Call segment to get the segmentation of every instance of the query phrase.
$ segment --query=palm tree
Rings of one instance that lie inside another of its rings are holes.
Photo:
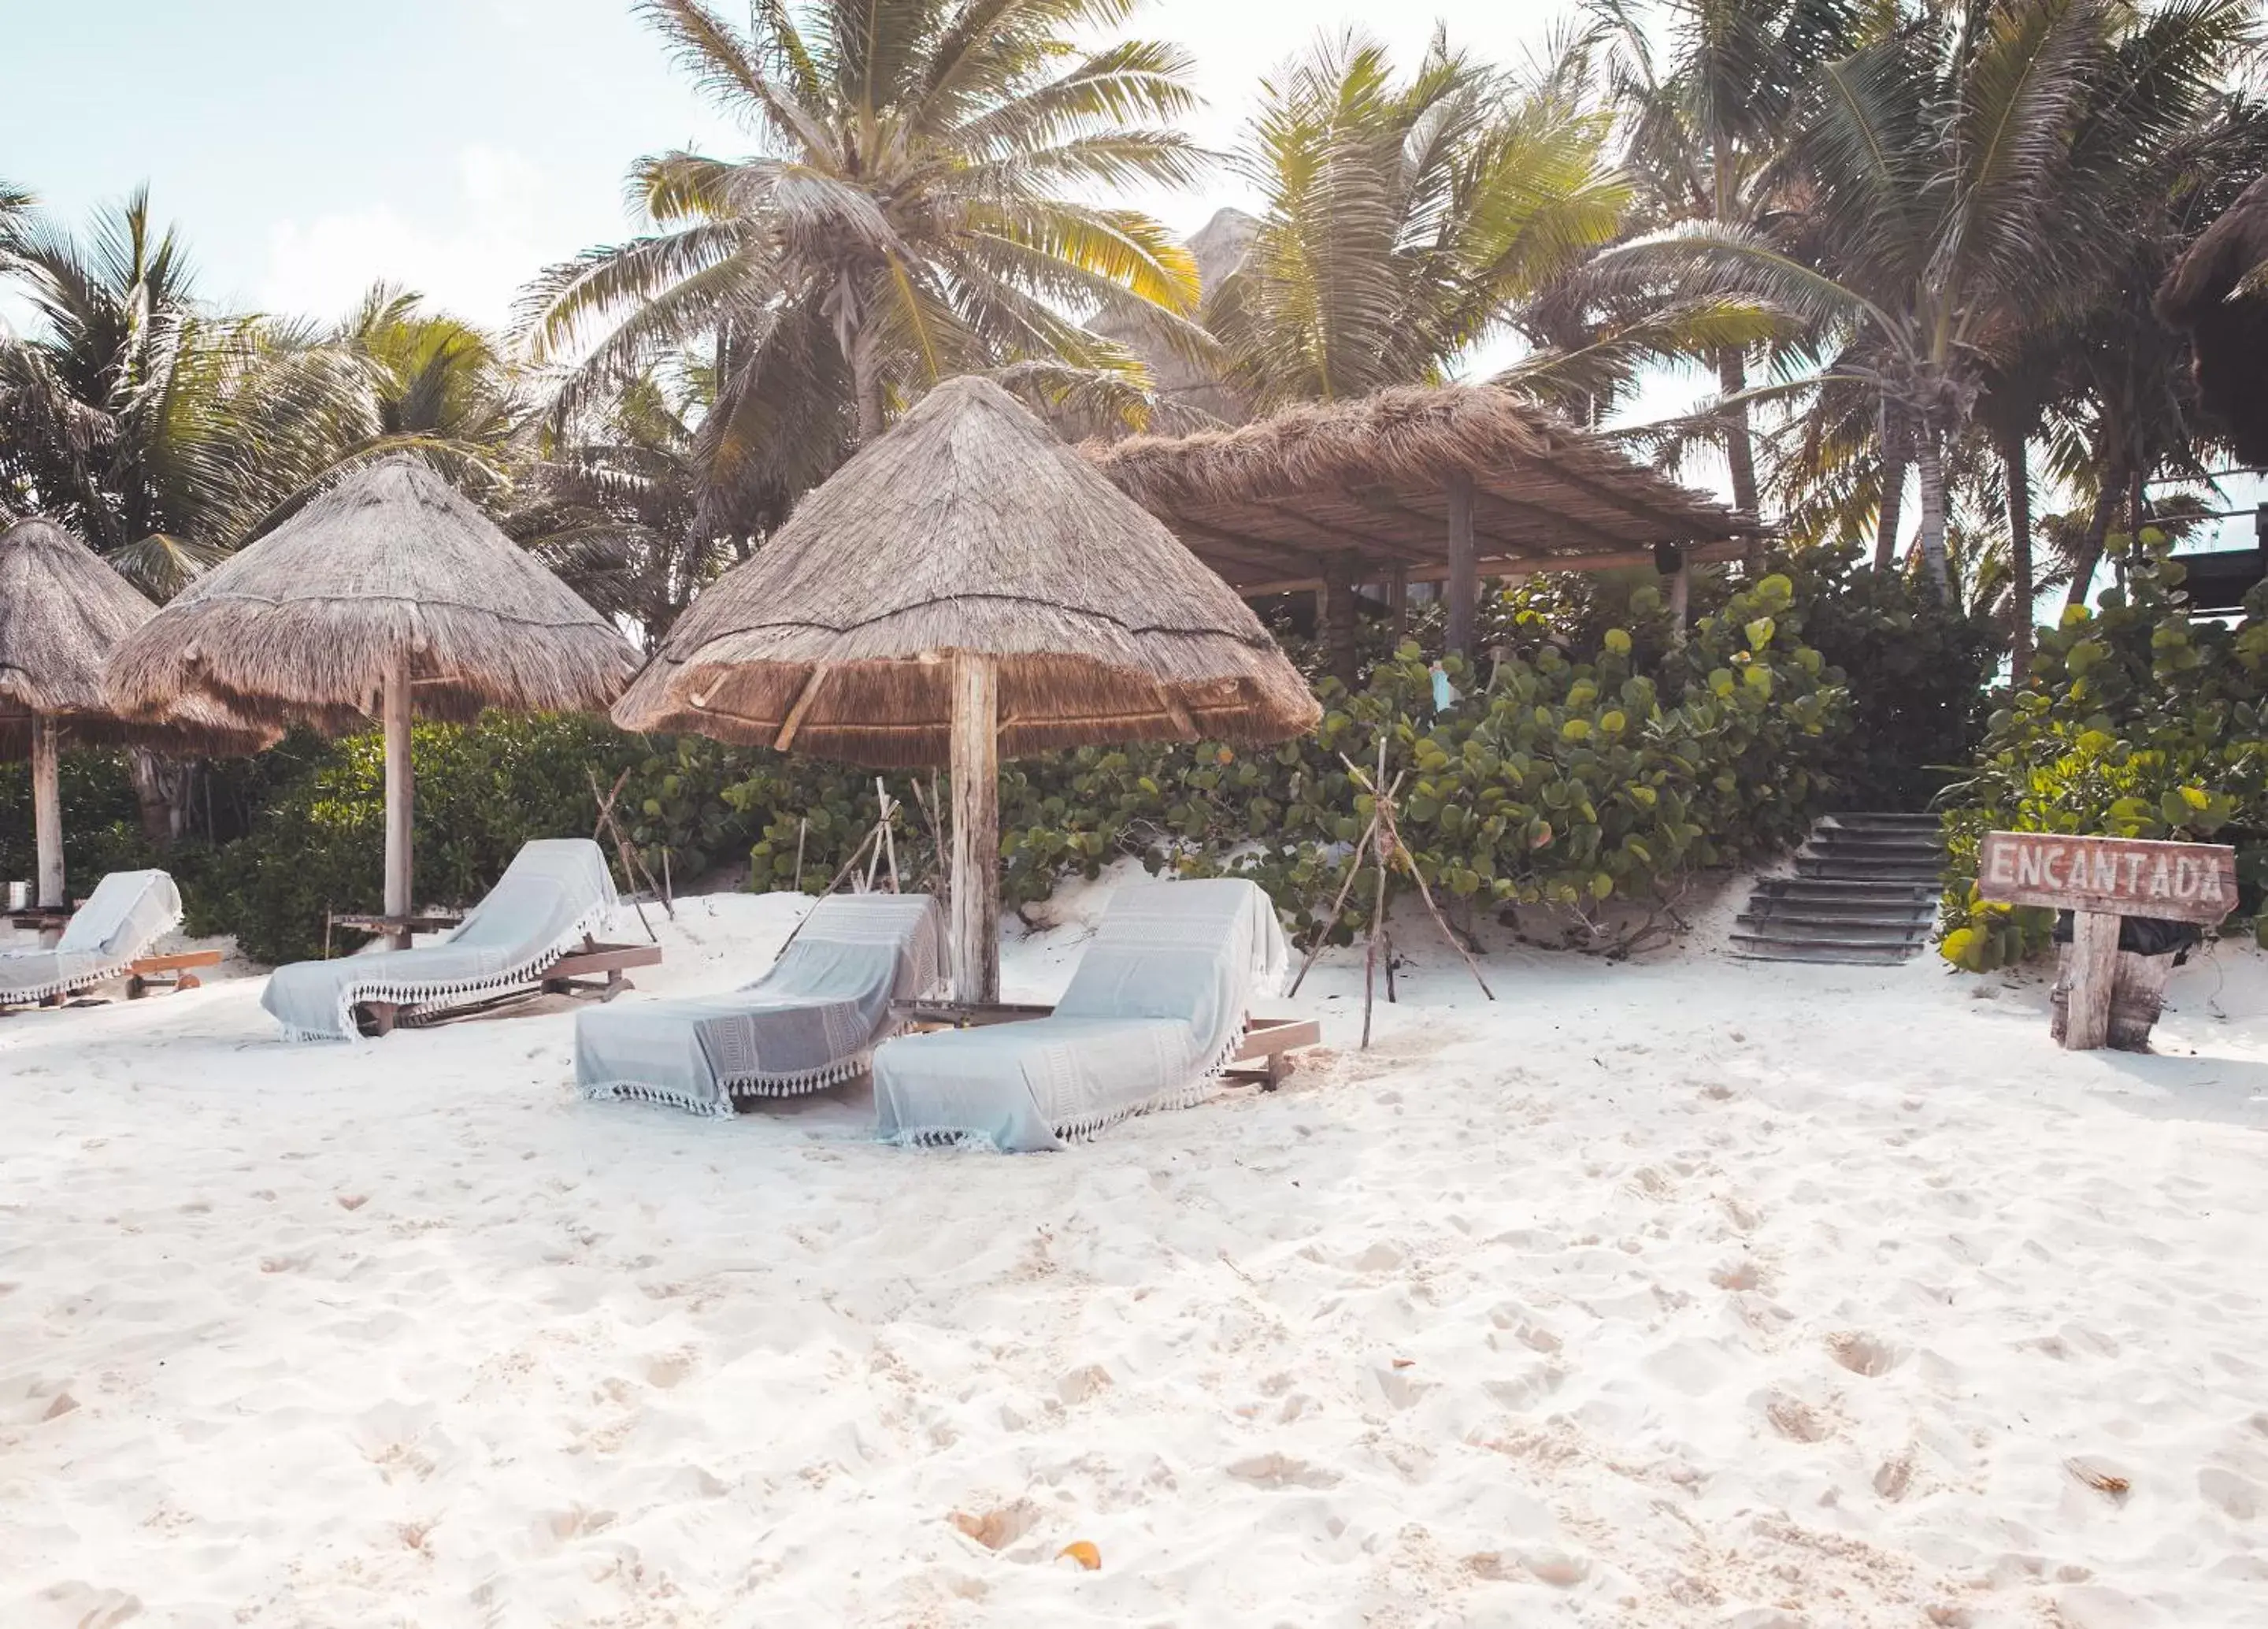
[[[78,533],[146,590],[165,597],[221,551],[234,546],[334,466],[342,453],[376,437],[369,368],[304,325],[209,312],[195,298],[192,270],[176,232],[152,228],[146,191],[119,206],[99,213],[84,240],[36,220],[0,243],[0,275],[28,298],[36,322],[29,335],[0,335],[0,485],[11,485]]]
[[[512,435],[523,415],[518,398],[521,386],[504,351],[489,334],[456,318],[427,310],[421,294],[381,282],[372,286],[354,310],[329,333],[329,340],[373,364],[372,384],[377,427],[388,452],[415,446],[468,457],[498,447]]]
[[[1629,186],[1603,155],[1611,124],[1603,111],[1583,105],[1580,63],[1566,59],[1525,86],[1451,48],[1438,32],[1413,76],[1399,82],[1381,46],[1354,32],[1323,42],[1263,85],[1263,103],[1236,163],[1268,203],[1250,250],[1206,302],[1205,323],[1226,350],[1227,375],[1262,410],[1298,400],[1329,400],[1441,379],[1472,345],[1514,320],[1516,304],[1551,288],[1588,252],[1614,237],[1630,198]]]
[[[785,520],[792,496],[780,491],[766,513],[721,517],[708,506],[721,487],[704,466],[699,424],[709,410],[715,381],[702,370],[683,377],[656,371],[632,381],[560,431],[548,434],[540,457],[523,471],[504,524],[600,610],[637,622],[647,649],[655,648],[697,591],[750,551],[754,537]]]
[[[1671,0],[1666,30],[1648,26],[1624,0],[1595,0],[1592,8],[1621,43],[1614,85],[1628,122],[1623,160],[1638,187],[1637,220],[1655,231],[1685,221],[1717,222],[1771,238],[1808,200],[1799,175],[1787,161],[1822,69],[1860,42],[1863,11],[1853,0]],[[1747,396],[1749,351],[1727,343],[1704,356],[1720,381],[1723,422],[1722,439],[1735,508],[1757,513],[1759,492]],[[1666,33],[1668,50],[1659,54],[1654,41]]]
[[[640,8],[704,90],[750,129],[757,151],[736,160],[674,151],[641,160],[630,183],[656,232],[549,269],[529,291],[522,313],[529,353],[541,363],[571,363],[554,406],[564,419],[608,390],[695,346],[719,380],[715,403],[701,425],[704,465],[743,490],[799,490],[829,471],[847,444],[877,435],[890,410],[944,375],[1030,359],[1106,372],[1135,366],[1126,350],[1088,333],[1067,311],[1111,309],[1198,348],[1203,336],[1176,315],[1195,305],[1197,279],[1189,257],[1146,215],[1075,201],[1078,192],[1139,181],[1186,184],[1201,155],[1171,122],[1193,105],[1183,54],[1163,45],[1129,40],[1081,54],[1066,37],[1123,21],[1129,0],[759,0],[744,31],[698,0],[650,0]]]
[[[1885,554],[1896,538],[1897,498],[1909,463],[1918,474],[1922,511],[1918,545],[1929,580],[1948,593],[1947,459],[1953,441],[1968,431],[1990,361],[2013,353],[2022,334],[2044,317],[2078,308],[2101,284],[2126,232],[2124,171],[2103,158],[2107,149],[2161,137],[2172,98],[2127,99],[2121,89],[2140,68],[2171,80],[2176,63],[2220,62],[2247,28],[2242,0],[2181,0],[2155,17],[2184,42],[2177,49],[2121,0],[2013,0],[2012,4],[1919,12],[1824,70],[1793,158],[1814,197],[1800,236],[1783,244],[1743,225],[1695,222],[1605,256],[1625,280],[1743,291],[1781,306],[1839,341],[1826,378],[1861,383],[1874,401],[1882,463],[1880,549]],[[2116,140],[2104,110],[2118,113]]]

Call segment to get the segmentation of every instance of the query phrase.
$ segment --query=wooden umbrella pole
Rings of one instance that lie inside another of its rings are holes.
[[[44,909],[62,909],[67,904],[61,819],[58,726],[51,716],[41,713],[33,715],[31,756],[37,861],[37,903]]]
[[[997,664],[989,655],[962,651],[953,657],[950,763],[953,783],[952,966],[956,1002],[966,1005],[990,1005],[998,1001],[998,697]]]
[[[411,913],[413,866],[411,822],[415,783],[411,758],[411,694],[408,652],[397,654],[388,666],[384,681],[382,711],[385,750],[386,813],[384,915],[399,920]],[[407,927],[397,927],[390,937],[394,948],[408,949],[411,938]]]

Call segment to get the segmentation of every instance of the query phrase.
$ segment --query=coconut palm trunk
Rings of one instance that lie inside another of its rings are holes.
[[[2011,547],[2011,677],[2016,687],[2023,686],[2029,675],[2034,634],[2034,569],[2030,484],[2028,462],[2029,439],[2021,430],[2011,424],[2001,431],[1999,451],[2005,475]]]
[[[1886,446],[1883,454],[1882,489],[1880,501],[1874,563],[1876,571],[1889,571],[1895,565],[1899,532],[1903,517],[1903,501],[1907,464],[1902,453]]]
[[[1719,350],[1717,358],[1720,390],[1725,401],[1725,445],[1734,508],[1751,517],[1757,515],[1759,500],[1751,427],[1748,402],[1740,399],[1748,388],[1745,356],[1740,350],[1729,347]],[[1743,559],[1753,574],[1763,564],[1763,542],[1760,536],[1752,535]]]
[[[1917,546],[1928,582],[1942,596],[1950,596],[1951,585],[1947,550],[1948,505],[1941,449],[1935,430],[1928,428],[1920,435],[1915,454],[1920,500],[1919,526]]]

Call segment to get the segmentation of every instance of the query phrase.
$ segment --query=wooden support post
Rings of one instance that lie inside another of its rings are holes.
[[[998,669],[990,656],[962,652],[953,658],[950,766],[953,782],[952,969],[958,1003],[997,1003],[999,991],[998,936]]]
[[[407,918],[414,910],[411,823],[415,785],[411,758],[411,696],[408,653],[394,657],[385,676],[382,711],[386,768],[386,820],[384,915],[394,918]],[[394,948],[409,948],[411,936],[405,928],[390,936]]]
[[[37,904],[43,909],[62,909],[68,905],[63,856],[59,783],[59,729],[53,717],[36,712],[32,720],[31,764],[37,860]]]
[[[1390,648],[1397,649],[1407,635],[1409,596],[1409,575],[1407,565],[1395,565],[1388,582],[1388,597],[1390,615]]]
[[[1351,691],[1357,685],[1355,580],[1356,557],[1351,554],[1334,557],[1325,564],[1320,634],[1327,671]]]
[[[2102,1048],[2109,1038],[2112,998],[2117,977],[2121,917],[2111,913],[2081,910],[2073,912],[2073,932],[2067,963],[2065,1027],[2061,1043],[2066,1050],[2082,1050]]]
[[[1475,489],[1471,475],[1464,470],[1452,473],[1447,483],[1448,596],[1447,648],[1449,652],[1469,659],[1472,653],[1478,586],[1474,525]]]
[[[1691,579],[1691,563],[1690,552],[1680,549],[1678,565],[1670,579],[1668,599],[1673,624],[1672,638],[1675,644],[1681,645],[1687,640]]]

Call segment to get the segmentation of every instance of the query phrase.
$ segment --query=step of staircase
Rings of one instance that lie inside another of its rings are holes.
[[[1943,861],[1939,822],[1933,815],[1881,812],[1854,812],[1822,817],[1793,857],[1795,875],[1760,879],[1746,910],[1738,917],[1729,939],[1734,954],[1746,959],[1855,965],[1896,965],[1925,948],[1934,925]]]

